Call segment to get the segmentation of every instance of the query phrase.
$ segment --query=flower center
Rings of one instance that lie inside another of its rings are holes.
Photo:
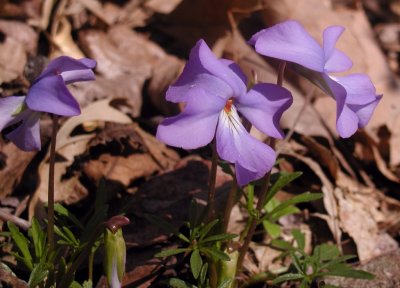
[[[225,107],[224,108],[224,109],[226,113],[230,113],[232,108],[233,103],[233,99],[229,99],[226,103]]]

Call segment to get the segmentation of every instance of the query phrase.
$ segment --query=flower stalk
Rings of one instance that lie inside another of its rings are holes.
[[[212,152],[212,160],[209,178],[208,200],[207,206],[208,204],[207,220],[211,220],[214,219],[215,213],[215,195],[216,177],[218,162],[218,157],[216,149],[216,140],[215,137],[211,144]]]
[[[54,235],[54,191],[55,186],[54,182],[55,174],[55,165],[56,143],[56,137],[58,130],[58,116],[54,115],[50,115],[52,116],[52,132],[50,149],[49,170],[48,194],[48,224],[47,229],[49,250],[51,253],[54,249],[54,242],[55,244]]]
[[[238,258],[237,263],[237,275],[242,270],[242,266],[245,255],[249,247],[252,238],[255,232],[259,219],[259,217],[250,216],[249,219],[248,232],[245,238],[242,246],[240,249]],[[261,215],[265,200],[268,193],[268,189],[270,181],[271,174],[272,168],[265,176],[261,190],[261,194],[259,196],[256,207],[256,215]],[[277,85],[282,86],[286,64],[287,62],[283,61],[279,64],[277,80]],[[275,146],[276,142],[274,138],[270,138],[268,146],[275,150]]]

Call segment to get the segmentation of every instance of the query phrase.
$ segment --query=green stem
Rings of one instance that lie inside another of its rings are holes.
[[[92,281],[93,279],[93,270],[94,258],[94,254],[92,251],[89,256],[88,265],[89,266],[88,269],[88,280]]]
[[[229,226],[230,217],[233,207],[236,201],[237,193],[237,188],[238,190],[237,184],[236,177],[234,177],[230,190],[228,194],[226,203],[225,207],[223,223],[223,231],[221,232],[225,233],[227,232],[228,224]]]
[[[55,242],[54,239],[54,192],[55,184],[54,186],[55,176],[55,165],[56,143],[56,137],[58,130],[58,116],[52,114],[52,132],[50,149],[49,170],[48,193],[48,224],[47,228],[49,253],[51,253],[54,249]]]
[[[238,273],[242,270],[242,266],[245,255],[249,247],[251,241],[256,229],[259,219],[258,217],[249,216],[249,220],[248,231],[245,238],[239,254],[237,267],[238,267],[237,271]],[[262,210],[265,204],[265,200],[267,195],[269,183],[270,183],[271,172],[272,171],[268,172],[264,178],[263,184],[261,189],[261,193],[258,199],[256,207],[256,211],[257,215],[261,215]],[[275,147],[275,139],[271,138],[269,145],[273,150]]]
[[[215,196],[216,176],[217,170],[218,158],[216,150],[216,140],[214,137],[214,139],[211,146],[212,146],[212,161],[209,180],[208,201],[208,209],[207,218],[205,218],[209,221],[213,219],[214,219],[215,213]]]
[[[256,229],[259,220],[258,217],[254,217],[250,216],[248,221],[248,232],[244,240],[242,247],[240,248],[238,260],[237,265],[237,276],[241,271],[244,258]],[[271,171],[269,171],[264,177],[263,185],[262,186],[260,195],[259,195],[256,207],[256,211],[257,215],[261,215],[263,207],[267,203],[264,203],[268,192],[269,182],[270,184]],[[277,80],[277,85],[282,86],[283,82],[285,68],[287,62],[283,61],[279,64]],[[275,150],[275,139],[271,138],[270,137],[269,146]]]

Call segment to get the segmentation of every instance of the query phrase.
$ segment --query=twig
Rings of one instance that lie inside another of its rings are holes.
[[[3,209],[0,208],[0,219],[4,220],[5,221],[9,221],[13,223],[19,227],[24,230],[28,230],[31,226],[30,222],[18,217],[7,212]]]

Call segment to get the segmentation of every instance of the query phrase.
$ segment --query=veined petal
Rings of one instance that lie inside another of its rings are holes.
[[[61,56],[49,62],[50,63],[37,79],[36,79],[34,83],[40,81],[42,78],[55,75],[61,74],[64,72],[70,71],[89,70],[95,68],[96,64],[97,64],[95,60],[87,58],[77,59],[72,58],[67,56]],[[79,80],[81,78],[76,78],[77,80],[73,80],[73,77],[69,76],[69,83],[77,81],[83,81],[92,80],[95,78],[88,79],[90,78],[86,75],[83,80]],[[93,76],[94,77],[94,73]]]
[[[339,134],[342,138],[348,138],[354,134],[357,130],[359,128],[358,125],[359,120],[356,113],[352,110],[346,105],[339,111],[339,106],[337,106],[337,115],[336,128]]]
[[[247,81],[247,77],[241,69],[234,61],[227,59],[222,58],[220,59],[221,63],[222,63],[234,72],[241,80],[246,86]]]
[[[324,30],[323,35],[323,44],[325,63],[324,67],[326,72],[340,72],[348,70],[352,67],[352,62],[349,57],[339,50],[335,48],[336,43],[339,38],[345,29],[341,26],[330,26]]]
[[[275,25],[259,32],[250,39],[249,43],[254,44],[257,52],[263,55],[291,62],[296,63],[312,70],[322,72],[325,64],[324,52],[321,46],[311,36],[304,28],[301,24],[296,21],[290,20]]]
[[[168,89],[166,93],[166,100],[176,103],[189,101],[187,100],[191,98],[191,95],[195,95],[197,93],[192,90],[197,91],[201,89],[206,91],[207,94],[214,95],[215,98],[223,99],[225,101],[229,99],[233,94],[232,90],[225,82],[218,78],[214,76],[209,74],[204,73],[195,76],[195,80],[193,78],[191,83],[188,79],[188,84],[181,86],[171,85]],[[188,74],[184,75],[185,71],[184,71],[179,79],[186,77]]]
[[[358,127],[360,128],[365,126],[369,121],[374,111],[382,96],[376,94],[376,90],[373,84],[368,76],[364,74],[352,74],[347,76],[341,77],[330,77],[335,81],[341,85],[346,91],[346,96],[345,105],[358,116]]]
[[[55,75],[51,76],[45,77],[39,81],[34,83],[29,90],[26,99],[27,106],[32,110],[51,113],[56,115],[65,116],[74,116],[80,114],[80,108],[78,103],[65,86],[63,78],[59,75]]]
[[[196,45],[192,49],[187,63],[182,73],[178,79],[168,90],[166,94],[166,100],[173,102],[186,102],[187,100],[189,90],[195,87],[201,88],[212,94],[215,94],[226,99],[226,100],[236,95],[240,95],[246,93],[246,85],[236,73],[235,73],[215,56],[207,45],[203,40],[199,40]]]
[[[216,134],[216,143],[218,155],[224,160],[228,161],[235,164],[236,175],[238,183],[241,186],[245,185],[252,181],[263,177],[273,167],[276,157],[275,151],[270,147],[251,136],[245,129],[241,123],[239,116],[234,106],[232,106],[230,112],[222,111],[219,116],[218,124]]]
[[[372,101],[376,100],[377,95],[376,93],[376,89],[373,84],[369,77],[365,74],[351,74],[346,76],[340,76],[335,77],[331,76],[330,78],[338,83],[344,87],[347,91],[347,95],[346,104],[355,104],[361,105],[369,103]]]
[[[293,101],[291,93],[286,89],[277,85],[264,83],[254,85],[252,89],[245,95],[234,99],[238,111],[242,113],[244,117],[248,120],[259,130],[272,137],[279,138],[283,138],[284,134],[279,125],[280,119],[284,111],[289,108]]]
[[[19,149],[26,151],[41,150],[40,129],[40,125],[39,121],[41,113],[29,110],[25,110],[18,118],[22,120],[22,124],[15,129],[9,133],[5,135],[8,139],[12,141]]]
[[[211,142],[214,137],[220,111],[222,110],[225,105],[225,99],[217,98],[198,88],[191,91],[193,94],[188,101],[183,112],[174,117],[166,118],[158,127],[156,138],[169,145],[186,149],[195,149],[206,145]]]
[[[347,97],[347,93],[345,88],[334,80],[333,78],[326,74],[321,73],[326,83],[329,87],[329,95],[333,97],[336,101],[337,105],[336,112],[336,127],[337,131],[342,138],[348,138],[356,132],[358,128],[358,118],[356,114],[346,105]]]
[[[13,115],[23,106],[25,99],[25,95],[24,97],[16,96],[8,96],[10,97],[6,97],[0,98],[0,131],[9,126],[13,124],[14,124],[14,120],[16,116],[17,115]]]
[[[78,70],[66,71],[61,73],[61,77],[63,78],[64,82],[67,85],[76,82],[88,81],[95,80],[95,76],[94,72],[90,69],[86,69],[82,70]]]

